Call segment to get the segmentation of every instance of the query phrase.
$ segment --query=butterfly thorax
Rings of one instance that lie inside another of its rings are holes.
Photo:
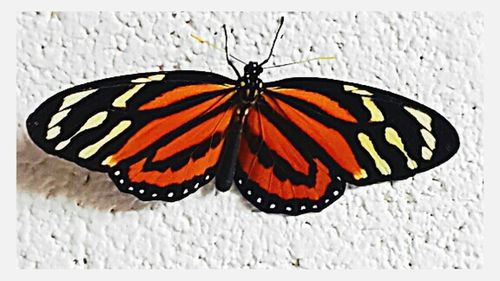
[[[263,89],[263,85],[262,81],[258,76],[262,73],[263,69],[258,63],[254,62],[249,62],[244,68],[244,74],[237,82],[237,88],[238,94],[241,99],[243,103],[248,104],[248,103],[253,104],[259,97]]]

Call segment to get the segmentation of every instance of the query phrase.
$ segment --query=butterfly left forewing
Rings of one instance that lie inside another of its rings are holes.
[[[452,125],[443,117],[435,111],[419,103],[383,90],[352,83],[318,78],[292,78],[268,84],[265,96],[266,103],[290,121],[298,126],[335,161],[335,167],[341,177],[347,181],[359,185],[363,185],[388,180],[403,179],[436,166],[447,160],[457,151],[459,144],[458,136]]]

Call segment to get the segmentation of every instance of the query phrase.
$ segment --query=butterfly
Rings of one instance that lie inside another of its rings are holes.
[[[95,81],[67,89],[47,99],[27,118],[26,127],[33,142],[46,152],[73,162],[91,170],[107,173],[122,192],[130,193],[142,200],[179,201],[213,180],[218,191],[227,191],[234,183],[244,197],[262,212],[295,215],[320,211],[343,196],[347,183],[360,186],[386,181],[401,180],[437,166],[451,158],[459,149],[459,137],[453,126],[442,116],[434,110],[414,101],[387,91],[359,84],[323,78],[289,78],[273,82],[263,82],[259,77],[271,56],[283,22],[282,17],[268,56],[262,63],[247,62],[241,76],[227,51],[227,32],[224,25],[226,60],[237,76],[235,80],[210,72],[196,71],[168,71],[133,74]]]

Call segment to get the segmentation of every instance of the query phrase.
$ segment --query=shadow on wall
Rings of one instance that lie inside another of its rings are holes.
[[[18,192],[22,192],[37,193],[43,196],[48,200],[52,197],[62,196],[67,198],[75,204],[83,208],[88,207],[107,212],[118,212],[138,210],[148,208],[152,209],[158,204],[166,205],[175,203],[168,203],[161,201],[144,202],[139,200],[133,195],[120,192],[108,176],[104,173],[90,171],[71,162],[48,154],[37,147],[29,138],[24,131],[17,137],[17,188]],[[198,191],[202,197],[211,196],[217,196],[219,192],[215,188],[214,183],[205,186]],[[239,196],[242,203],[249,209],[253,211],[258,211],[250,203],[241,196]],[[233,186],[231,191],[239,194],[239,191]]]
[[[118,190],[106,174],[90,171],[75,164],[57,157],[49,155],[34,145],[24,131],[22,134],[18,134],[17,143],[17,188],[18,192],[24,192],[39,193],[47,198],[59,196],[67,197],[77,205],[83,207],[90,207],[99,210],[111,212],[115,212],[136,210],[146,208],[152,208],[155,202],[144,202],[137,199],[132,195],[123,193]]]

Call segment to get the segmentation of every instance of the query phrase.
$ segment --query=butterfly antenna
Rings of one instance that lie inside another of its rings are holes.
[[[305,63],[313,61],[322,60],[334,60],[337,58],[334,56],[320,56],[322,57],[318,57],[300,61],[287,63],[283,64],[266,67],[265,67],[262,69],[267,69],[280,67],[292,65],[297,64]]]
[[[223,26],[225,37],[225,48],[226,58],[228,63],[233,69],[237,75],[239,80],[241,77],[241,76],[231,60],[230,61],[230,56],[228,52],[228,39],[227,30],[225,24]]]
[[[283,25],[284,21],[284,17],[282,16],[280,19],[279,26],[277,31],[273,42],[271,48],[268,58],[263,61],[263,62],[259,64],[259,66],[263,66],[264,64],[268,62],[272,55],[274,47],[278,37],[280,31]]]
[[[200,37],[193,34],[191,34],[191,37],[197,41],[210,47],[216,50],[223,52],[225,52],[226,51],[222,48],[218,47],[218,46],[207,41]],[[247,64],[244,61],[230,54],[229,57],[243,64]]]

